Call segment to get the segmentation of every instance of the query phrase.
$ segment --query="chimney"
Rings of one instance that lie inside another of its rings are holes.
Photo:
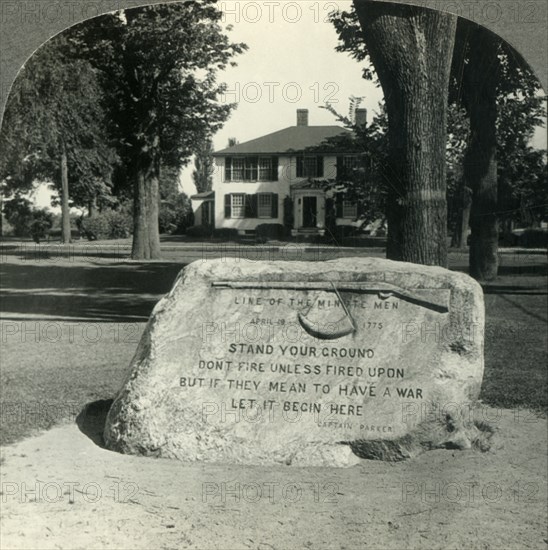
[[[367,109],[363,108],[357,108],[355,111],[355,124],[358,126],[365,126],[367,122]]]
[[[297,109],[297,126],[308,126],[308,109]]]

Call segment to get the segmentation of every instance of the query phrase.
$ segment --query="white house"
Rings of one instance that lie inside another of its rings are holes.
[[[348,225],[354,222],[357,216],[356,203],[345,200],[343,194],[326,189],[326,182],[337,178],[337,170],[353,168],[359,161],[359,156],[337,148],[333,144],[333,138],[350,134],[350,130],[337,126],[308,126],[308,110],[300,108],[297,112],[297,125],[239,144],[218,151],[213,154],[215,165],[212,191],[191,196],[196,225],[211,225],[217,228],[236,228],[239,234],[253,233],[259,224],[292,224],[292,234],[324,234],[326,225],[326,201],[332,198],[333,212],[337,225]],[[366,109],[356,109],[356,120],[357,124],[365,124]]]

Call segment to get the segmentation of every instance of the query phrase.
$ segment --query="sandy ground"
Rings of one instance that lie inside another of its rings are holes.
[[[3,449],[1,474],[2,488],[2,516],[0,545],[2,549],[151,548],[252,548],[256,549],[339,548],[445,548],[546,548],[548,544],[547,525],[547,422],[530,413],[487,409],[482,413],[497,418],[499,449],[494,452],[436,450],[397,465],[367,460],[349,469],[326,468],[256,467],[233,465],[185,464],[174,461],[121,455],[105,450],[95,443],[104,412],[89,413],[76,424],[62,425]]]

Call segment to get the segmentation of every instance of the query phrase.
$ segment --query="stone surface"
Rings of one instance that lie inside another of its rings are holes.
[[[123,452],[189,460],[343,466],[355,463],[360,457],[394,459],[408,457],[425,448],[446,447],[466,448],[472,446],[480,431],[465,419],[479,393],[483,371],[484,306],[481,287],[466,275],[439,268],[368,258],[349,258],[324,262],[249,262],[225,259],[192,263],[181,272],[171,291],[156,305],[133,360],[131,373],[108,414],[104,435],[107,447]]]

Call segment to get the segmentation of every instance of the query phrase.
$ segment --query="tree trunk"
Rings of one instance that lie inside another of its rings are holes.
[[[70,212],[69,205],[69,195],[68,172],[68,164],[66,148],[65,144],[63,142],[61,149],[61,206],[62,228],[62,232],[61,239],[62,243],[71,243],[71,238]]]
[[[88,217],[90,218],[94,216],[97,209],[97,199],[98,198],[94,197],[88,201]]]
[[[136,161],[137,166],[134,177],[134,224],[132,254],[132,259],[144,260],[161,258],[158,219],[159,209],[159,161],[140,159]]]
[[[472,199],[471,190],[463,181],[459,201],[459,210],[457,223],[455,229],[453,246],[457,248],[462,248],[467,247],[467,243],[471,208]]]
[[[469,256],[469,274],[478,280],[490,281],[496,278],[498,270],[498,245],[496,131],[497,109],[497,84],[499,67],[498,52],[499,38],[478,27],[469,34],[470,46],[470,54],[467,72],[468,111],[470,118],[470,139],[465,158],[465,177],[472,190],[472,204],[470,216],[471,234]]]
[[[388,224],[387,258],[424,264],[447,266],[447,218],[445,153],[449,78],[456,26],[456,16],[434,10],[367,0],[353,0],[363,32],[365,41],[382,86],[387,107],[389,143],[388,200],[387,216]]]
[[[469,187],[465,186],[463,193],[464,194],[463,201],[463,206],[461,222],[460,233],[460,247],[465,247],[469,244],[467,243],[470,220],[470,216],[472,204],[472,196],[471,191]]]

